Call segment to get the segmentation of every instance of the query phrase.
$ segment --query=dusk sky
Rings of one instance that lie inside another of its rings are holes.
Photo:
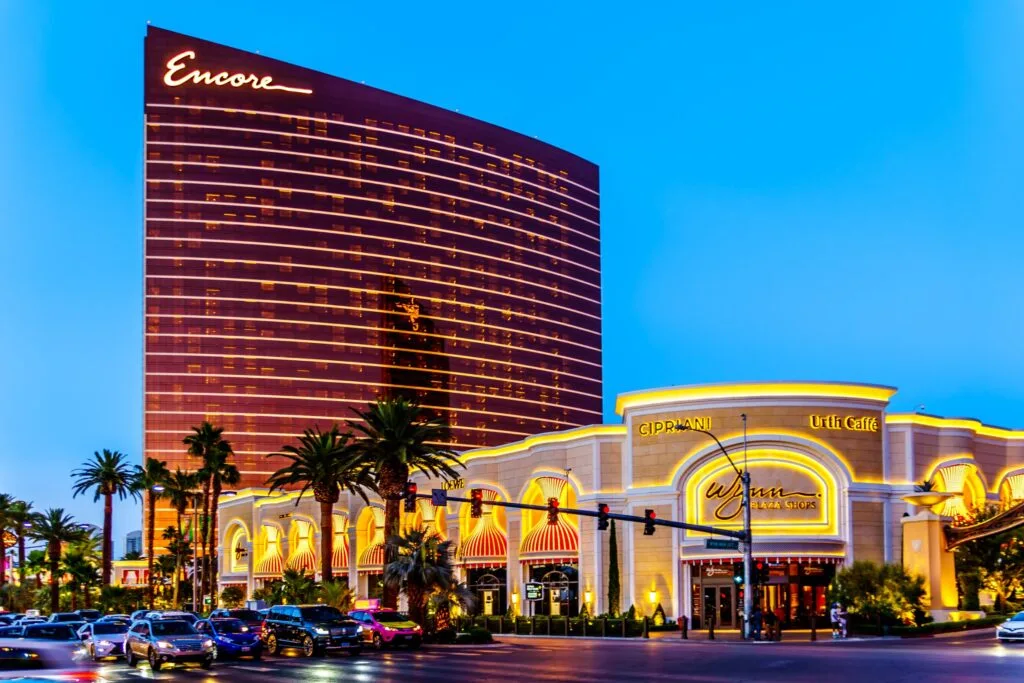
[[[784,2],[544,3],[342,2],[305,5],[276,2],[49,3],[0,0],[0,303],[0,425],[8,446],[0,464],[0,489],[44,507],[63,505],[85,521],[100,523],[102,509],[89,498],[71,501],[69,472],[99,448],[119,449],[142,461],[142,57],[146,22],[386,89],[529,134],[589,159],[601,167],[604,304],[605,419],[615,422],[614,397],[623,391],[679,384],[741,380],[812,379],[875,382],[899,387],[891,409],[976,417],[991,424],[1024,428],[1024,366],[1021,362],[1024,220],[1024,4],[1012,2]],[[121,504],[114,535],[119,556],[125,532],[141,527],[138,508]]]

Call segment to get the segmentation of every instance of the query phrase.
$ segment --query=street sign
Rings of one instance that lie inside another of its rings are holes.
[[[739,550],[739,540],[707,538],[705,541],[705,548],[711,550],[711,549],[720,550]]]
[[[530,582],[525,584],[525,599],[533,601],[541,600],[543,597],[543,585],[540,583]]]
[[[447,505],[447,490],[443,489],[432,489],[431,494],[431,503],[433,507],[443,507]]]

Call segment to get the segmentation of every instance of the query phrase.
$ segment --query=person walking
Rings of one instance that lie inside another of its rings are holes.
[[[770,641],[776,640],[777,619],[775,614],[770,608],[763,613],[763,620],[765,627],[766,635],[766,639]]]
[[[762,625],[763,619],[763,614],[760,606],[756,606],[751,616],[751,622],[752,640],[761,640]]]

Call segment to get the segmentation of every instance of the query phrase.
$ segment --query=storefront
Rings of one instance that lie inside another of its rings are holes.
[[[607,504],[611,511],[641,516],[649,509],[659,518],[734,530],[742,528],[742,492],[737,470],[750,472],[753,555],[766,566],[767,578],[754,594],[759,605],[780,615],[790,627],[804,626],[827,612],[827,587],[837,572],[854,561],[902,562],[903,514],[914,510],[902,499],[924,478],[949,495],[942,511],[951,517],[968,517],[986,504],[1010,505],[1024,498],[1024,433],[987,426],[975,421],[886,412],[894,388],[863,384],[779,382],[678,387],[621,394],[616,405],[622,424],[597,425],[535,436],[504,446],[463,453],[466,468],[453,496],[483,489],[485,515],[473,519],[468,504],[455,503],[402,515],[402,528],[428,528],[453,542],[457,575],[477,595],[479,614],[572,615],[630,609],[650,616],[660,605],[668,618],[691,617],[695,628],[705,628],[713,614],[717,628],[735,628],[744,589],[733,568],[743,558],[738,550],[719,550],[706,533],[659,528],[649,536],[636,524],[617,523],[614,548],[609,530],[599,531],[595,521],[563,513],[551,520],[543,510],[507,509],[485,503],[507,501],[543,506],[554,497],[562,510]],[[295,494],[273,497],[260,489],[221,499],[224,547],[253,548],[245,562],[226,560],[220,574],[225,582],[259,585],[296,561],[316,571],[318,505],[308,496],[296,505]],[[379,597],[384,559],[382,506],[343,494],[335,509],[335,546],[346,544],[337,564],[361,597]],[[609,602],[610,575],[619,575],[619,605]],[[414,475],[421,492],[441,487],[442,482]],[[526,598],[526,583],[541,583],[541,593]]]

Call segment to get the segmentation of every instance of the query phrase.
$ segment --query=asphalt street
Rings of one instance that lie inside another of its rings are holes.
[[[628,682],[695,681],[707,683],[750,681],[868,681],[872,682],[1003,681],[1019,679],[1024,668],[1024,646],[1004,646],[994,642],[989,631],[973,636],[911,640],[792,643],[739,643],[662,640],[641,641],[536,639],[508,639],[492,646],[474,648],[427,647],[415,652],[400,651],[368,652],[357,658],[341,656],[310,660],[295,657],[269,658],[259,662],[218,662],[210,672],[196,668],[167,670],[154,674],[145,664],[134,670],[119,662],[101,666],[103,678],[110,681],[167,680],[242,681],[409,681],[450,682],[473,681],[619,681]]]

